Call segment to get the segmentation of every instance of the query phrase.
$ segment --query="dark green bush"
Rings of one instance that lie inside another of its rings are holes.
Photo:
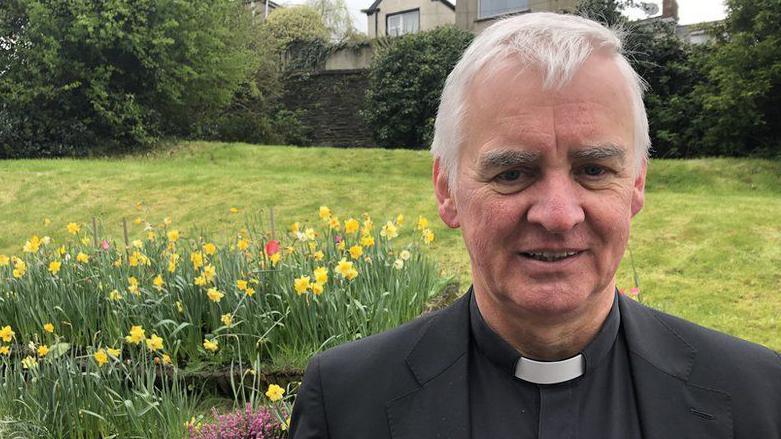
[[[385,147],[406,147],[420,149],[428,149],[433,133],[433,122],[435,118],[442,89],[447,76],[473,38],[471,33],[450,26],[445,26],[433,30],[391,39],[386,46],[379,46],[370,68],[370,82],[366,97],[366,107],[362,114],[368,125],[372,127],[377,145]]]
[[[246,46],[249,19],[240,2],[229,0],[188,1],[168,0],[115,0],[110,2],[87,0],[3,0],[0,4],[0,157],[22,157],[89,154],[97,147],[110,149],[147,145],[164,136],[188,136],[197,132],[231,100],[240,84],[253,71],[255,62]]]

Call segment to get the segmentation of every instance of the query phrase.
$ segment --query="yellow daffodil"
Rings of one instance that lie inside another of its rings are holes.
[[[79,224],[71,222],[72,223],[67,224],[66,228],[67,232],[73,235],[77,234],[80,230],[81,228]]]
[[[163,221],[163,224],[167,226],[172,224],[172,219],[169,217],[165,217]]]
[[[12,329],[10,325],[7,325],[1,328],[0,329],[0,339],[7,343],[10,343],[15,335],[15,333]]]
[[[398,214],[396,219],[396,223],[398,226],[402,226],[404,223],[405,219],[404,215],[400,213],[401,214]]]
[[[43,326],[44,331],[48,333],[53,333],[55,328],[54,329],[54,325],[51,323],[45,323]]]
[[[161,358],[164,365],[168,365],[172,364],[172,361],[170,355],[166,354],[163,354]]]
[[[169,256],[168,267],[168,271],[172,273],[176,270],[176,265],[180,256],[176,253],[174,253]]]
[[[323,252],[318,250],[313,255],[314,260],[318,261],[322,261],[324,258],[324,254]]]
[[[37,253],[42,243],[40,239],[37,235],[33,235],[30,240],[26,241],[23,247],[23,251],[26,253]]]
[[[429,244],[435,240],[435,237],[433,232],[429,229],[424,229],[422,232],[422,236],[424,243],[428,245]]]
[[[270,384],[265,394],[273,402],[281,400],[285,392],[283,388],[275,384]]]
[[[346,245],[345,241],[340,241],[336,246],[337,250],[342,251],[344,251],[346,246]]]
[[[312,228],[306,228],[304,234],[306,236],[307,240],[315,240],[317,237],[317,232]]]
[[[121,354],[121,350],[119,349],[112,348],[108,348],[107,347],[106,352],[113,357],[118,358],[119,358]]]
[[[152,241],[153,241],[156,239],[157,235],[154,231],[147,231],[147,240]]]
[[[10,259],[7,255],[1,254],[0,255],[0,266],[6,266],[10,265]]]
[[[281,256],[280,252],[277,252],[270,256],[270,258],[269,258],[272,264],[272,266],[276,267],[276,265],[280,262],[281,258]]]
[[[121,300],[122,299],[122,295],[116,288],[109,293],[109,299],[115,301]]]
[[[45,218],[44,218],[43,222],[44,226],[49,226],[51,224],[51,220],[47,217]]]
[[[363,249],[360,245],[356,245],[351,247],[350,246],[349,252],[351,257],[356,260],[360,258],[363,253]]]
[[[194,284],[197,286],[205,286],[207,283],[206,278],[202,275],[198,276],[194,279]]]
[[[389,240],[394,238],[398,236],[398,230],[395,224],[390,221],[388,221],[381,229],[380,235],[388,239]]]
[[[203,347],[208,351],[212,352],[216,352],[219,348],[218,342],[216,339],[212,340],[204,339],[203,343]]]
[[[61,267],[61,262],[57,261],[51,261],[48,267],[48,271],[52,273],[51,274],[55,275],[60,271]]]
[[[340,276],[348,280],[351,280],[358,276],[358,272],[353,266],[352,262],[348,261],[343,257],[339,262],[335,270]]]
[[[142,326],[133,325],[128,335],[124,339],[129,343],[138,344],[145,340],[145,331]]]
[[[215,254],[217,250],[215,244],[211,243],[204,243],[202,247],[203,252],[207,255],[211,256]]]
[[[161,274],[160,276],[159,273],[153,280],[153,285],[158,291],[162,290],[163,285],[164,281]]]
[[[349,218],[345,223],[345,233],[352,234],[353,234],[357,233],[360,228],[360,224],[357,220],[353,218]]]
[[[61,245],[57,250],[57,251],[60,256],[60,257],[64,257],[66,253],[66,249],[64,245]]]
[[[216,269],[213,265],[209,264],[204,267],[203,274],[204,278],[209,282],[213,281],[216,275]]]
[[[140,295],[140,293],[138,285],[138,280],[133,276],[132,276],[128,278],[128,291],[135,295]]]
[[[427,229],[429,225],[429,221],[425,218],[419,215],[416,228],[418,229],[416,230],[422,230]]]
[[[27,270],[26,263],[22,260],[18,258],[12,256],[12,261],[14,266],[13,275],[15,278],[19,278],[23,277]]]
[[[375,243],[374,238],[370,235],[362,235],[360,241],[360,245],[366,247],[370,247],[374,245]]]
[[[36,352],[37,352],[38,357],[42,358],[46,356],[48,354],[49,350],[49,349],[46,345],[42,345],[40,346],[39,346]]]
[[[132,246],[136,248],[137,249],[141,249],[143,246],[143,241],[137,239],[132,241]]]
[[[156,334],[154,334],[146,340],[146,345],[149,350],[153,352],[164,349],[163,343],[163,339]]]
[[[332,214],[330,209],[326,206],[320,206],[319,211],[319,215],[321,219],[326,220],[330,218]]]
[[[21,363],[24,369],[32,369],[37,368],[38,364],[37,360],[33,357],[28,355],[23,359]]]
[[[4,355],[6,356],[10,355],[10,346],[0,346],[0,355]]]
[[[213,302],[218,303],[224,296],[224,294],[215,288],[209,288],[207,292],[207,295],[209,299]]]
[[[324,284],[322,283],[317,282],[311,285],[312,292],[314,295],[318,295],[318,296],[322,294],[324,290]]]
[[[311,285],[309,276],[301,276],[301,277],[294,279],[294,288],[297,294],[301,295],[307,292]]]
[[[230,326],[232,323],[232,316],[230,313],[226,313],[221,316],[221,322],[226,326]]]
[[[362,227],[361,232],[362,235],[366,235],[368,234],[373,230],[374,226],[373,220],[371,218],[368,214],[364,214],[364,219]]]
[[[179,313],[183,313],[184,311],[184,307],[181,301],[177,301],[176,304],[177,310]]]
[[[180,235],[178,230],[174,229],[167,232],[167,237],[170,242],[175,242],[179,239]]]
[[[300,224],[297,222],[295,222],[291,224],[289,229],[291,234],[295,235],[296,234],[300,231]]]
[[[245,251],[249,246],[249,240],[245,239],[246,238],[242,238],[237,241],[237,248],[242,251]]]
[[[104,349],[100,349],[94,353],[93,356],[95,360],[99,367],[101,367],[106,364],[109,360],[108,355],[107,355],[105,350]]]
[[[196,251],[191,253],[190,258],[194,270],[198,270],[202,267],[204,262],[202,253],[198,251]]]
[[[328,281],[328,269],[325,267],[317,267],[314,271],[315,282],[323,284]]]
[[[242,290],[242,291],[247,289],[248,285],[248,282],[245,280],[238,280],[237,279],[236,284],[237,289]]]
[[[229,210],[229,211],[231,214],[235,214],[239,213],[239,209],[235,207],[231,207]]]
[[[332,216],[329,220],[329,225],[330,229],[335,230],[339,230],[341,227],[341,225],[338,217],[334,216]]]
[[[88,255],[82,252],[79,252],[76,257],[77,262],[84,264],[88,263],[90,258],[89,257]]]
[[[133,222],[134,222],[135,225],[140,225],[142,222],[143,221],[141,217],[136,217]]]

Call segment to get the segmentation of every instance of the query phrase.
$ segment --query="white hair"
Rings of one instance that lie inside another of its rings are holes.
[[[650,146],[647,117],[643,101],[645,82],[634,70],[622,53],[623,36],[621,31],[610,29],[594,21],[579,16],[548,13],[528,13],[500,20],[482,32],[467,49],[446,80],[435,123],[435,130],[431,150],[432,155],[440,160],[440,166],[446,174],[451,189],[455,188],[460,148],[463,138],[462,125],[466,109],[467,88],[482,69],[497,65],[509,59],[524,66],[538,67],[543,73],[543,87],[547,89],[566,85],[595,50],[612,55],[629,88],[634,120],[634,140],[636,173],[647,159]]]

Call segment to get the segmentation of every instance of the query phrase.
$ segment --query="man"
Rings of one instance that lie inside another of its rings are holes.
[[[781,438],[781,358],[774,352],[652,310],[616,293],[614,276],[628,241],[631,218],[643,208],[649,128],[642,101],[642,82],[621,54],[621,42],[614,32],[580,17],[542,13],[522,15],[498,22],[478,36],[446,80],[435,128],[433,180],[441,218],[449,227],[460,227],[471,260],[473,287],[452,306],[391,331],[338,347],[315,356],[307,369],[293,412],[291,438]]]

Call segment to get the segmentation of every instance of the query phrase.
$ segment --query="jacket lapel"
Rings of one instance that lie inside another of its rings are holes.
[[[470,435],[467,371],[468,367],[469,325],[469,305],[471,291],[433,318],[413,347],[406,359],[407,364],[419,387],[411,392],[389,401],[386,405],[386,412],[392,438],[397,439],[441,438],[458,439],[467,439]]]
[[[726,439],[733,437],[730,397],[727,393],[690,382],[690,375],[696,361],[696,349],[648,309],[631,299],[619,295],[622,325],[630,354],[631,369],[644,439],[695,438]]]

